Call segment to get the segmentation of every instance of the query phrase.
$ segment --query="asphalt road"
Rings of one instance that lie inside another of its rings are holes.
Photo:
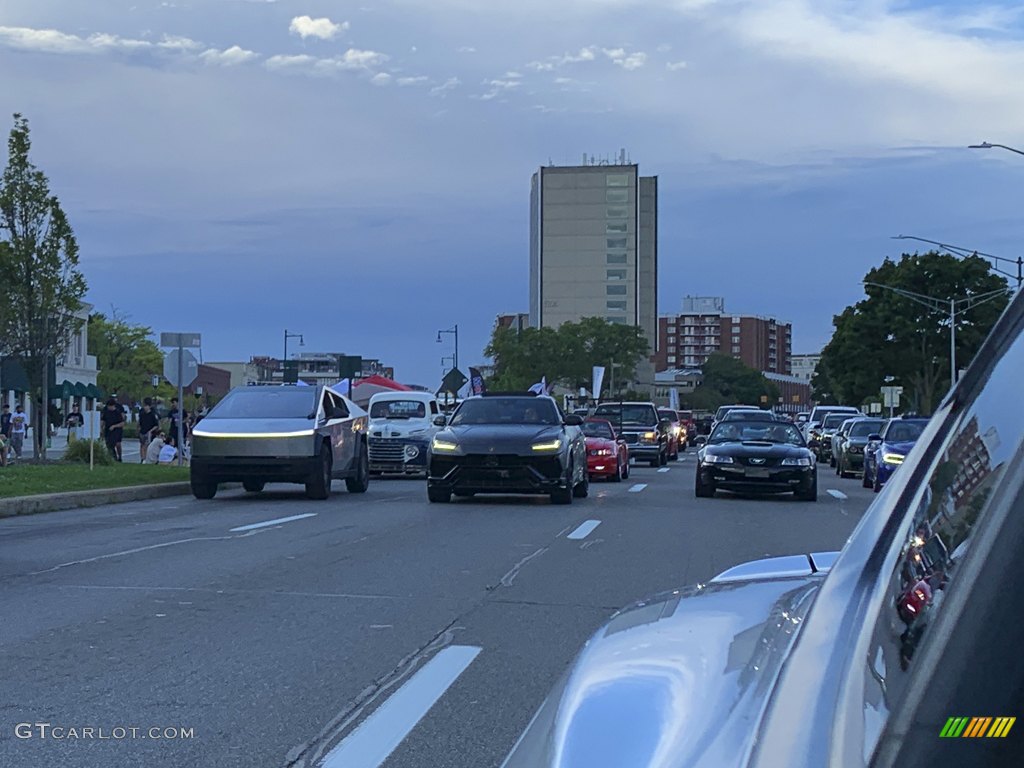
[[[132,766],[294,766],[424,768],[498,766],[558,677],[588,637],[615,609],[652,593],[707,579],[737,563],[761,557],[840,548],[873,497],[857,480],[840,480],[820,465],[818,503],[733,497],[693,498],[693,452],[664,471],[638,466],[622,484],[594,483],[588,499],[553,507],[546,499],[484,498],[430,506],[421,480],[374,480],[366,496],[348,495],[339,481],[329,502],[306,501],[299,487],[275,486],[259,496],[227,491],[208,503],[179,498],[0,520],[0,765],[81,767]],[[186,738],[153,738],[149,728],[186,730]],[[246,526],[297,516],[262,528]]]

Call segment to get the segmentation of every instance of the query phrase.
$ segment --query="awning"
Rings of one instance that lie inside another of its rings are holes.
[[[86,392],[85,396],[96,399],[101,399],[105,397],[103,390],[94,384],[90,384],[86,386]]]
[[[81,382],[76,382],[73,386],[72,395],[75,397],[86,397],[88,388],[87,386]]]
[[[50,400],[62,400],[67,399],[73,396],[74,386],[70,381],[65,379],[60,385],[49,391],[49,396]]]
[[[10,390],[21,392],[26,392],[30,389],[27,377],[23,367],[18,359],[12,357],[8,357],[0,361],[0,388],[5,391]]]

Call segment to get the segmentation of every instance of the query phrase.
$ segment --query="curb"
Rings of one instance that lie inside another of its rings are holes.
[[[176,482],[152,485],[60,493],[4,499],[0,499],[0,518],[99,506],[191,494],[190,482]]]

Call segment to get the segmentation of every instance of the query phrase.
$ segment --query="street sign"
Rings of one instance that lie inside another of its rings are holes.
[[[165,347],[197,348],[201,347],[201,334],[197,333],[178,333],[162,332],[161,337],[160,346]]]
[[[355,379],[361,374],[363,366],[363,359],[359,356],[354,356],[340,355],[338,359],[338,370],[339,378]]]
[[[299,360],[287,360],[283,362],[283,368],[282,379],[283,383],[298,383],[299,364]]]
[[[895,408],[899,407],[900,397],[903,391],[903,387],[890,386],[882,387],[881,392],[883,399],[883,404],[887,407]]]
[[[176,349],[166,354],[164,362],[164,375],[171,385],[177,387],[187,387],[194,382],[198,374],[198,361],[190,351]],[[181,376],[179,381],[179,354],[181,358],[180,366]]]
[[[458,369],[452,368],[445,376],[442,382],[440,391],[456,394],[469,379]]]

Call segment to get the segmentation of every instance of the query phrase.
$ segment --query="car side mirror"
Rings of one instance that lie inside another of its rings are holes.
[[[704,447],[707,443],[707,437],[703,435],[699,435],[701,436],[697,436],[694,442],[695,446],[700,447]]]
[[[447,417],[443,415],[438,415],[434,417],[432,422],[434,426],[443,427],[447,425]]]
[[[880,442],[882,438],[879,434],[871,434],[868,438],[869,443],[870,442]]]
[[[583,424],[583,420],[580,416],[573,414],[569,414],[564,417],[564,422],[563,422],[565,426],[580,426]]]

